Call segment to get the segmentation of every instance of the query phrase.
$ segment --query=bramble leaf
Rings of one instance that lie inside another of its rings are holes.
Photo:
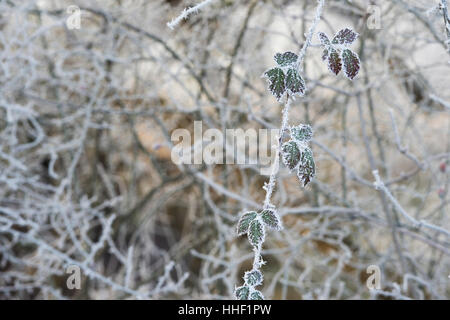
[[[261,284],[262,284],[263,278],[263,277],[262,273],[258,270],[251,270],[253,271],[249,271],[245,272],[244,279],[245,283],[250,286],[257,286]]]
[[[281,230],[282,228],[281,222],[279,217],[277,213],[274,210],[270,209],[266,209],[261,212],[261,217],[265,225],[270,228],[276,230]]]
[[[322,45],[323,46],[325,47],[330,45],[330,41],[328,37],[325,33],[321,32],[319,32],[318,35],[320,41]]]
[[[324,49],[322,55],[322,60],[324,61],[328,58],[330,45],[331,44],[329,39],[328,36],[324,33],[319,31],[318,36],[322,46]]]
[[[342,57],[345,75],[351,80],[353,80],[358,73],[360,68],[360,62],[359,58],[357,54],[348,49],[344,49],[342,53]]]
[[[322,55],[322,61],[326,61],[328,59],[329,51],[328,49],[324,49]]]
[[[299,124],[301,125],[291,127],[290,130],[290,134],[292,138],[298,142],[307,142],[311,140],[313,133],[311,126],[307,124]]]
[[[295,141],[290,140],[282,145],[282,158],[285,165],[291,170],[293,170],[298,164],[300,160],[300,156],[301,156],[299,147]]]
[[[285,86],[285,76],[283,70],[279,68],[275,67],[275,68],[270,69],[263,74],[267,77],[267,78],[269,82],[269,89],[272,94],[278,99],[276,100],[280,100],[284,93],[286,89]]]
[[[242,286],[235,289],[235,297],[239,300],[248,300],[249,296],[250,288],[247,286]]]
[[[342,63],[341,58],[337,51],[335,49],[331,49],[330,53],[328,56],[328,67],[330,71],[336,75],[338,75],[342,68]]]
[[[254,246],[258,246],[263,242],[264,242],[265,235],[265,231],[264,226],[258,219],[254,219],[250,224],[248,232],[248,238],[250,243]]]
[[[284,67],[295,63],[296,62],[298,58],[297,54],[289,51],[282,54],[280,53],[275,54],[274,59],[276,62],[280,67]]]
[[[250,294],[250,296],[249,300],[264,300],[264,298],[261,292],[257,290],[256,290]]]
[[[308,147],[303,150],[301,157],[300,164],[301,165],[299,165],[297,174],[304,187],[310,182],[315,175],[315,163],[313,157],[312,150]]]
[[[335,36],[332,41],[333,44],[338,44],[349,45],[355,41],[359,35],[359,34],[355,32],[349,28],[345,28],[341,30],[335,35]]]
[[[290,95],[294,95],[299,94],[297,95],[303,96],[305,92],[305,82],[296,70],[292,68],[289,68],[287,72],[286,79],[286,87]]]
[[[256,218],[257,214],[257,212],[251,211],[243,214],[238,223],[237,228],[237,233],[238,235],[242,235],[248,232],[249,226],[252,221]]]

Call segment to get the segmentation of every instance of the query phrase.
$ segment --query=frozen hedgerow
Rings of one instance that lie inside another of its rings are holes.
[[[327,62],[329,70],[337,76],[343,67],[344,73],[351,81],[355,78],[359,71],[360,67],[360,61],[358,55],[348,48],[358,37],[360,35],[349,28],[344,28],[335,35],[331,42],[326,34],[322,32],[318,32],[319,39],[324,50],[323,49],[322,59]]]

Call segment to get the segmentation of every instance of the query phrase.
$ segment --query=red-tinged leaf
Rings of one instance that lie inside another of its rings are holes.
[[[342,63],[341,58],[337,51],[333,49],[332,49],[328,57],[328,67],[330,71],[336,75],[338,75],[342,68]]]
[[[344,49],[342,53],[342,58],[344,70],[345,75],[351,80],[353,80],[358,73],[360,69],[360,62],[359,58],[357,54],[348,49]]]
[[[355,32],[349,28],[345,28],[341,30],[335,35],[335,36],[332,41],[333,44],[338,44],[349,45],[355,41],[359,35],[359,34]]]

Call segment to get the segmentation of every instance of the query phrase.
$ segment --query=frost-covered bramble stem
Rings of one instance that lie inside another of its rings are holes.
[[[306,37],[305,43],[303,45],[299,53],[297,61],[297,66],[300,70],[308,47],[310,46],[315,29],[321,18],[322,13],[325,2],[325,0],[318,0],[318,5],[316,9],[316,12],[315,17]]]
[[[280,157],[283,151],[283,137],[286,131],[290,130],[291,137],[301,142],[291,140],[293,150],[288,158],[296,161],[288,161],[290,169],[298,168],[299,176],[305,187],[315,173],[315,166],[311,150],[305,145],[312,137],[312,129],[308,124],[293,128],[288,128],[290,106],[296,94],[302,97],[305,93],[306,86],[299,72],[299,68],[303,61],[316,27],[320,19],[324,4],[324,0],[319,0],[314,21],[306,36],[306,40],[298,56],[292,52],[278,53],[274,57],[278,67],[267,70],[264,75],[269,81],[269,90],[279,101],[286,95],[286,99],[282,113],[281,129],[280,128],[274,163],[272,167],[269,182],[263,186],[266,193],[262,212],[249,211],[243,214],[238,222],[237,235],[247,234],[249,240],[253,247],[254,257],[252,270],[245,272],[243,285],[235,289],[235,297],[240,300],[256,300],[263,299],[262,293],[255,288],[263,283],[263,275],[260,270],[261,266],[265,263],[261,256],[261,250],[265,239],[266,227],[277,231],[282,229],[281,219],[275,210],[275,206],[270,202],[276,183],[279,167]],[[285,154],[282,159],[286,163]]]
[[[282,121],[280,131],[280,135],[278,139],[278,145],[276,150],[275,161],[272,167],[271,175],[270,176],[269,181],[265,186],[266,194],[263,208],[265,209],[272,207],[271,202],[271,197],[276,183],[276,179],[279,168],[279,160],[281,151],[283,135],[286,130],[288,126],[289,115],[289,111],[291,103],[291,99],[288,95],[282,114]]]
[[[441,7],[443,14],[446,32],[447,38],[447,49],[450,54],[450,19],[448,11],[448,7],[447,0],[441,0]]]
[[[281,153],[282,143],[282,138],[285,131],[287,129],[289,117],[289,110],[291,102],[289,95],[288,94],[283,112],[282,124],[280,130],[280,135],[276,152],[276,156],[275,160],[269,180],[268,184],[265,185],[266,195],[264,205],[264,209],[271,207],[271,198],[276,182],[276,177],[278,172],[279,166],[279,157]],[[300,69],[304,59],[307,49],[310,45],[316,27],[321,18],[322,13],[325,2],[325,0],[319,0],[318,3],[314,20],[306,36],[306,39],[302,47],[298,56],[296,64],[298,69]]]
[[[170,22],[167,23],[167,25],[170,29],[174,29],[183,19],[187,19],[191,14],[196,13],[215,0],[204,0],[193,7],[185,8],[179,16],[174,19]]]

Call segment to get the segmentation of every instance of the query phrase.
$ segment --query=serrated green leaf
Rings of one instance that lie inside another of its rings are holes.
[[[243,214],[238,223],[237,228],[237,233],[238,235],[242,235],[248,232],[249,226],[252,221],[256,218],[257,214],[257,212],[251,211]]]
[[[280,219],[278,215],[274,210],[270,209],[266,209],[261,212],[261,217],[265,225],[270,228],[275,230],[279,230],[282,228]]]
[[[236,299],[241,300],[248,300],[249,296],[250,288],[247,286],[242,286],[235,289],[235,295]]]
[[[280,67],[284,67],[296,63],[296,62],[298,58],[297,54],[287,51],[289,52],[281,53],[283,54],[279,53],[275,54],[274,59],[276,62]]]
[[[298,169],[297,174],[304,187],[310,182],[315,175],[315,163],[313,157],[312,150],[308,147],[303,150],[301,157],[300,163]]]
[[[359,35],[359,34],[355,32],[349,28],[345,28],[341,30],[340,30],[335,36],[332,41],[333,44],[340,44],[349,45],[355,41]]]
[[[290,94],[293,95],[298,95],[303,96],[305,92],[305,83],[303,79],[295,69],[291,68],[289,68],[287,72],[286,79],[286,87]]]
[[[264,298],[261,292],[257,290],[253,291],[250,295],[250,296],[249,300],[264,300]]]
[[[344,49],[342,53],[342,57],[345,75],[351,80],[353,80],[356,75],[358,74],[360,67],[360,62],[359,58],[357,54],[348,49]]]
[[[270,69],[263,74],[267,77],[267,78],[269,82],[269,89],[272,94],[279,100],[281,99],[286,89],[285,86],[285,76],[283,70],[279,68],[275,67],[275,68]]]
[[[250,223],[248,234],[248,237],[249,241],[252,245],[256,247],[263,243],[264,241],[265,235],[265,231],[264,226],[257,218]]]
[[[336,75],[338,75],[342,68],[342,63],[341,58],[339,54],[335,49],[331,49],[329,54],[328,57],[328,67],[330,71]]]
[[[251,271],[247,271],[244,276],[244,280],[246,284],[253,287],[262,284],[263,278],[263,277],[262,273],[258,270],[253,270]]]
[[[295,126],[290,128],[290,133],[292,138],[297,141],[300,142],[307,142],[311,140],[313,133],[311,126],[306,124],[301,124],[297,126]]]
[[[291,170],[293,170],[298,164],[300,160],[300,156],[301,156],[299,147],[295,141],[290,140],[282,145],[282,158],[285,165]]]

